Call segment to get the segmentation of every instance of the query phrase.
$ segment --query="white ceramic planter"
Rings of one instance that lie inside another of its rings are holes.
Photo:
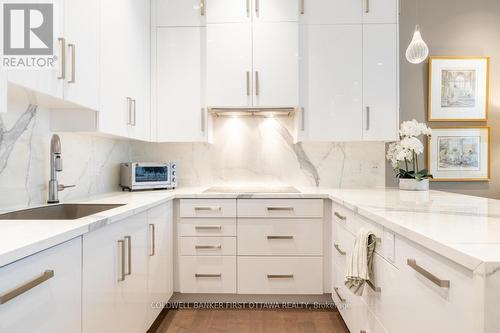
[[[414,179],[399,179],[399,186],[400,190],[417,191],[425,191],[429,190],[429,179],[419,180],[421,181]]]

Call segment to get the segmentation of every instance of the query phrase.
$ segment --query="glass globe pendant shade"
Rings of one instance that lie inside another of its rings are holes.
[[[411,42],[406,51],[406,57],[409,62],[413,64],[419,64],[425,61],[429,54],[429,50],[427,45],[422,38],[420,31],[419,26],[417,25]]]

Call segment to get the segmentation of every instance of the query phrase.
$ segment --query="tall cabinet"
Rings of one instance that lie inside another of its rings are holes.
[[[387,141],[396,140],[399,117],[398,18],[398,0],[367,0],[363,1],[325,0],[304,0],[301,7],[300,28],[300,101],[301,111],[297,119],[298,141],[359,141],[364,140]]]

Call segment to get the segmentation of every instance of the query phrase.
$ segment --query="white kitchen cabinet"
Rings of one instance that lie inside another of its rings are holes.
[[[79,237],[10,264],[0,268],[0,299],[4,302],[0,306],[0,332],[17,333],[33,332],[42,333],[69,332],[81,332],[81,291],[82,273],[81,238]],[[8,300],[6,297],[7,293],[23,287],[31,282],[35,282],[30,289]]]
[[[269,23],[254,23],[253,28],[253,58],[254,80],[254,106],[264,106],[281,107],[294,106],[298,105],[298,93],[299,87],[298,63],[299,59],[298,50],[298,25],[295,23]]]
[[[205,25],[206,10],[203,9],[203,0],[154,0],[156,3],[156,25],[160,27],[176,27],[187,26],[192,27]]]
[[[4,113],[7,112],[7,76],[5,71],[1,70],[0,71],[0,113]]]
[[[207,56],[206,60],[207,64],[206,75],[207,105],[219,107],[252,106],[252,25],[249,23],[229,23],[227,24],[211,24],[207,26]]]
[[[147,212],[129,218],[84,235],[83,240],[83,279],[82,332],[86,333],[101,332],[141,332],[146,330],[147,279],[148,255],[147,237],[148,233],[147,223]]]
[[[64,68],[64,64],[60,61],[56,61],[54,66],[51,70],[43,69],[27,69],[15,70],[9,69],[7,73],[8,81],[14,84],[24,87],[49,96],[57,98],[62,100],[64,95],[64,80],[63,76]],[[53,4],[53,22],[54,26],[53,35],[53,46],[54,54],[60,60],[65,49],[61,40],[64,39],[64,25],[65,17],[64,8],[65,4],[63,0],[53,0],[45,1],[37,0],[32,3],[49,3]]]
[[[303,2],[303,8],[301,8],[301,13],[300,22],[303,24],[358,24],[362,23],[362,9],[363,1],[361,0],[299,0]]]
[[[157,83],[157,102],[156,106],[157,110],[157,142],[175,141],[190,142],[203,141],[207,139],[207,118],[204,106],[204,69],[203,62],[205,51],[206,27],[173,27],[171,28],[157,28],[157,35],[156,73]]]
[[[74,0],[66,0],[64,3],[64,33],[66,40],[66,78],[64,81],[64,99],[68,101],[97,111],[99,107],[99,85],[95,83],[99,75],[99,42],[100,0],[88,0],[84,1]],[[85,29],[81,28],[85,25]]]
[[[165,304],[171,298],[173,291],[173,223],[172,202],[157,206],[148,211],[149,240],[148,244],[149,248],[148,277],[148,300],[146,306],[147,316],[146,323],[146,328],[150,327],[158,316],[162,309],[161,305]]]
[[[303,141],[361,141],[362,135],[363,71],[362,66],[362,25],[301,25],[300,30],[300,104],[302,108],[302,113],[298,120],[299,138]]]
[[[389,141],[397,140],[398,134],[399,93],[398,80],[398,66],[399,62],[398,55],[398,24],[370,24],[363,26],[363,140]]]
[[[252,1],[248,0],[205,0],[207,8],[206,9],[206,19],[207,23],[224,23],[247,22],[251,22]]]
[[[393,24],[398,23],[399,9],[399,0],[363,0],[363,23],[368,24],[376,24],[391,23]]]
[[[297,22],[299,15],[299,4],[300,0],[254,0],[253,7],[253,18],[254,22]]]

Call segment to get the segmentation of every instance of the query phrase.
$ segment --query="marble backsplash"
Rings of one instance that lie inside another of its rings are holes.
[[[64,169],[58,176],[61,184],[78,186],[60,192],[60,200],[83,199],[102,193],[120,190],[118,185],[119,173],[119,163],[126,161],[176,161],[178,165],[178,186],[231,185],[286,185],[355,188],[385,186],[384,143],[318,143],[294,144],[292,133],[292,120],[287,118],[221,118],[214,120],[213,143],[179,143],[157,144],[114,139],[90,134],[60,133]],[[47,196],[47,185],[49,177],[49,144],[52,133],[49,126],[49,111],[42,108],[28,108],[27,103],[9,105],[9,112],[0,115],[0,211],[45,204]]]

